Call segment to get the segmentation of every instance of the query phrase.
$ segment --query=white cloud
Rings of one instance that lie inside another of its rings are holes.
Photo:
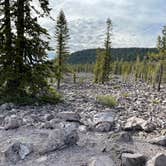
[[[74,51],[87,48],[102,47],[104,38],[105,26],[105,20],[109,17],[112,19],[114,27],[113,34],[114,32],[113,41],[113,47],[151,47],[155,46],[157,36],[161,31],[162,26],[166,23],[166,12],[165,0],[102,0],[50,0],[52,9],[51,15],[56,19],[57,16],[60,10],[63,9],[66,15],[69,25],[71,38],[70,43],[71,51]],[[52,38],[51,42],[53,46],[55,42],[54,37],[55,22],[48,19],[39,20],[44,26],[48,28]]]

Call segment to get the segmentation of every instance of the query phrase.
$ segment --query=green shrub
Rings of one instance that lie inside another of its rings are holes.
[[[107,106],[111,107],[115,107],[117,105],[117,101],[116,98],[110,95],[99,95],[101,96],[97,96],[96,100],[100,103]]]
[[[4,92],[1,91],[0,94],[0,104],[7,103],[14,103],[14,104],[23,106],[26,105],[34,105],[38,104],[40,105],[49,103],[50,104],[56,104],[61,101],[62,101],[62,98],[60,94],[56,92],[56,90],[49,88],[46,92],[37,96],[31,95],[25,94],[27,93],[20,95],[21,94],[16,95],[18,94],[9,95]]]

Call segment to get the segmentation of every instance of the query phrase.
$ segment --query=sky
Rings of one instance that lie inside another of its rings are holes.
[[[156,42],[157,36],[160,35],[163,26],[166,25],[166,0],[50,0],[50,6],[52,9],[51,16],[56,20],[58,14],[60,10],[63,10],[65,13],[70,31],[70,38],[69,43],[70,51],[72,52],[84,49],[103,47],[106,29],[106,19],[109,18],[112,20],[113,26],[112,47],[156,47]],[[56,23],[46,17],[45,19],[39,20],[43,26],[47,28],[51,36],[51,40],[50,43],[52,47],[56,46],[54,36]]]

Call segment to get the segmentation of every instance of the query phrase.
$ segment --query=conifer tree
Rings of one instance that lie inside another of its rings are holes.
[[[165,25],[162,31],[162,36],[159,36],[157,42],[157,46],[159,53],[157,54],[151,54],[150,59],[151,57],[151,60],[156,62],[158,63],[157,67],[157,71],[155,72],[157,72],[156,76],[157,76],[156,80],[158,85],[157,86],[157,90],[160,91],[162,81],[165,69],[164,71],[164,69],[166,62],[166,27]]]
[[[58,57],[56,58],[57,72],[57,89],[61,88],[60,87],[60,84],[63,77],[63,75],[66,69],[65,67],[67,58],[69,54],[69,50],[67,44],[70,37],[69,36],[69,31],[66,18],[64,12],[61,10],[57,19],[56,28],[55,36],[57,43],[56,53]]]
[[[104,83],[104,82],[109,80],[110,69],[111,55],[111,51],[110,53],[111,49],[111,43],[112,27],[112,23],[110,19],[108,17],[107,22],[107,30],[105,44],[105,56],[102,58],[104,58],[103,61],[103,70],[102,79],[102,83]]]
[[[103,84],[107,81],[109,80],[109,76],[111,68],[110,69],[111,55],[111,43],[112,27],[112,23],[110,19],[108,17],[107,22],[107,29],[105,43],[105,50],[100,53],[98,53],[96,61],[95,70],[95,82],[101,82]],[[99,55],[100,54],[102,55]]]
[[[9,84],[11,76],[13,75],[13,68],[12,70],[13,65],[14,51],[12,45],[13,35],[11,29],[11,15],[12,17],[11,10],[12,7],[11,2],[13,1],[5,0],[4,1],[0,1],[2,2],[0,3],[2,8],[0,9],[0,13],[2,17],[0,20],[1,24],[0,31],[0,41],[1,39],[0,46],[0,87],[5,81],[7,85]]]
[[[47,40],[49,36],[46,29],[45,29],[39,24],[38,19],[40,17],[48,16],[50,11],[49,4],[49,0],[39,0],[40,5],[40,9],[36,9],[31,2],[33,0],[3,0],[1,2],[4,7],[0,11],[4,17],[1,20],[0,34],[3,42],[0,43],[3,51],[0,54],[0,70],[5,72],[0,72],[3,76],[3,81],[0,82],[0,86],[3,86],[7,93],[4,94],[15,96],[14,95],[20,96],[25,95],[29,95],[36,96],[40,91],[44,89],[48,89],[47,78],[50,73],[50,69],[47,62],[47,51],[50,50],[49,44]],[[16,31],[13,35],[11,28],[11,24]],[[42,38],[45,37],[45,40]]]

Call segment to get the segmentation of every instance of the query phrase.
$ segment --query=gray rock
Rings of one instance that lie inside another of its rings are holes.
[[[4,127],[6,130],[19,128],[23,123],[23,122],[22,118],[17,117],[16,115],[11,115],[13,116],[7,117],[5,118],[4,123]]]
[[[65,130],[59,129],[55,129],[51,131],[47,139],[42,145],[39,149],[39,153],[43,155],[44,154],[45,154],[58,150],[60,150],[66,147],[76,144],[79,139],[77,132],[75,130],[66,132]]]
[[[137,130],[135,131],[139,130],[143,130],[149,132],[153,131],[155,128],[154,124],[152,124],[152,123],[145,120],[141,118],[133,117],[132,117],[128,119],[124,127],[124,129],[128,131],[129,130]]]
[[[133,140],[131,134],[128,132],[121,132],[119,133],[111,134],[110,137],[113,141],[118,142],[127,142],[125,143],[129,142],[133,142]]]
[[[11,110],[14,106],[14,104],[12,103],[5,103],[0,106],[0,110],[4,111],[7,110]]]
[[[33,152],[33,148],[32,145],[28,144],[25,144],[20,142],[16,142],[14,143],[7,148],[4,152],[2,152],[4,157],[4,161],[14,163],[16,163],[21,160],[24,160],[26,157],[27,156],[32,152]]]
[[[100,112],[102,113],[98,113],[94,115],[93,120],[94,123],[97,124],[101,122],[106,122],[113,123],[114,121],[114,115],[115,117],[114,113],[110,112]]]
[[[149,143],[150,143],[162,146],[166,147],[166,136],[161,136],[150,140]]]
[[[146,166],[166,166],[166,154],[165,154],[159,153],[161,154],[158,154],[150,160],[148,161]]]
[[[145,166],[146,160],[145,156],[144,156],[141,154],[135,154],[127,153],[123,153],[122,156],[122,166]]]
[[[115,164],[111,158],[107,156],[96,156],[98,157],[93,157],[89,163],[88,166],[115,166]]]
[[[44,118],[45,121],[49,121],[55,118],[54,117],[52,114],[51,114],[46,114],[45,113]]]
[[[110,112],[100,112],[102,113],[98,113],[94,115],[93,120],[93,124],[95,131],[103,132],[107,132],[111,131],[114,126],[114,114]]]
[[[67,112],[61,112],[57,114],[57,117],[66,121],[74,121],[79,122],[80,121],[80,117],[79,114],[73,112],[69,112],[65,111]]]
[[[96,130],[94,131],[101,132],[107,132],[111,131],[111,130],[113,126],[111,123],[107,122],[101,122],[97,124],[96,124],[94,128]]]
[[[2,115],[0,115],[0,124],[1,126],[4,120],[4,116]]]

